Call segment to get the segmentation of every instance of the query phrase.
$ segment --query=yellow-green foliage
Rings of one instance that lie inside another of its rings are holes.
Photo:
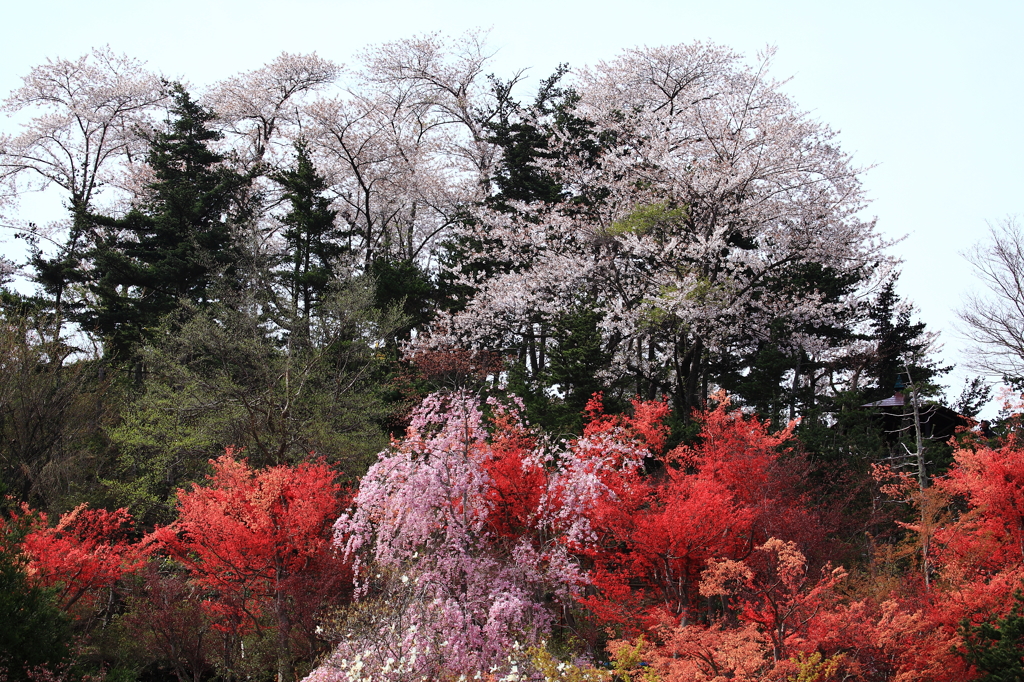
[[[787,678],[787,682],[828,682],[833,679],[845,657],[844,654],[838,654],[825,658],[819,651],[809,655],[801,654],[791,660],[799,667],[795,674]]]
[[[632,643],[625,641],[614,642],[609,644],[609,651],[611,655],[614,673],[613,680],[625,682],[660,682],[661,678],[654,669],[646,665],[643,660],[646,641],[642,635]]]
[[[655,204],[640,206],[623,219],[615,222],[606,230],[606,234],[613,237],[617,237],[627,234],[646,234],[657,228],[675,227],[686,218],[686,211],[682,208],[671,208],[669,202],[661,202]]]
[[[716,288],[709,278],[703,277],[698,279],[696,284],[687,294],[687,299],[703,303]]]

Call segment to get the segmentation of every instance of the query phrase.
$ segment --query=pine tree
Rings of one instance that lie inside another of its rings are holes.
[[[1013,594],[1016,601],[1009,614],[1001,618],[991,617],[976,625],[964,620],[960,626],[960,634],[964,642],[963,647],[957,651],[967,661],[985,674],[978,678],[979,682],[1007,682],[1024,679],[1024,596],[1019,589]]]
[[[931,386],[936,378],[948,372],[951,368],[938,366],[934,360],[929,357],[931,341],[924,322],[911,322],[912,309],[903,303],[895,290],[896,276],[887,281],[870,307],[869,315],[871,320],[872,336],[877,343],[877,349],[867,368],[867,380],[874,381],[876,388],[867,396],[872,400],[890,397],[898,376],[905,383],[914,383],[920,387]]]
[[[338,227],[336,223],[337,211],[330,208],[330,200],[323,195],[328,186],[326,179],[318,172],[310,156],[307,144],[301,141],[295,144],[296,158],[294,167],[275,174],[272,179],[284,189],[283,197],[292,207],[280,220],[286,228],[283,234],[285,248],[280,257],[277,280],[283,287],[288,297],[288,309],[284,326],[290,329],[293,338],[298,337],[307,343],[310,331],[310,317],[338,275],[340,259],[350,251],[348,240],[352,233]]]
[[[81,315],[79,321],[86,330],[97,332],[104,338],[108,355],[123,359],[131,355],[139,342],[149,337],[162,318],[184,301],[207,304],[217,283],[238,262],[232,247],[232,221],[242,217],[236,199],[250,180],[223,165],[224,157],[209,147],[221,136],[209,126],[215,115],[198,104],[179,83],[169,84],[173,104],[167,130],[153,135],[147,159],[154,176],[145,202],[121,218],[93,215],[92,220],[103,229],[91,254],[95,272],[88,286],[97,301],[95,306]]]

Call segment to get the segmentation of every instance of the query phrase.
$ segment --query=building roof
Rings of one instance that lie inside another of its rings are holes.
[[[892,397],[885,399],[860,405],[863,407],[901,407],[905,405],[904,393],[897,392]]]

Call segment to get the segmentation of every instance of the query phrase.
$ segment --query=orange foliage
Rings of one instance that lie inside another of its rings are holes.
[[[753,623],[746,623],[736,627],[725,627],[719,622],[709,626],[693,625],[675,627],[663,633],[664,643],[659,646],[651,646],[646,654],[649,660],[665,682],[706,682],[732,680],[739,682],[760,682],[773,667],[769,643]]]
[[[893,598],[876,605],[866,601],[858,601],[821,612],[814,622],[810,639],[819,650],[845,653],[842,670],[847,679],[869,682],[951,682],[972,679],[971,672],[962,659],[954,654],[952,648],[959,640],[954,628],[944,627],[930,619],[925,611],[912,609]]]
[[[954,527],[941,534],[941,542],[945,550],[943,556],[946,563],[959,563],[977,573],[990,574],[1018,566],[1024,561],[1024,452],[1016,436],[1012,436],[997,449],[983,445],[967,445],[955,451],[955,464],[945,479],[938,482],[937,487],[952,495],[961,497],[968,504],[968,512],[960,517]]]
[[[847,575],[844,569],[825,566],[818,577],[808,571],[806,558],[797,548],[795,543],[771,538],[745,561],[721,560],[711,562],[703,575],[700,590],[704,596],[724,596],[738,612],[738,618],[745,622],[756,624],[769,642],[773,659],[777,662],[786,659],[794,652],[806,649],[808,631],[813,621],[822,609],[828,608],[835,599],[833,588]]]

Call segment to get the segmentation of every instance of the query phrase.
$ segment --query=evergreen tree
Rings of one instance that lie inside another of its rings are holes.
[[[414,262],[406,260],[395,260],[382,257],[372,260],[370,273],[374,281],[374,306],[383,313],[390,311],[403,315],[403,324],[396,328],[390,342],[391,349],[396,349],[400,341],[409,339],[413,329],[422,329],[431,321],[439,298],[437,286],[428,273]]]
[[[309,154],[308,145],[302,141],[295,143],[296,158],[294,167],[275,174],[273,178],[284,190],[283,198],[290,204],[290,211],[280,219],[285,227],[283,234],[285,246],[278,263],[277,282],[281,284],[288,298],[287,306],[277,305],[279,311],[286,306],[284,318],[277,322],[289,330],[293,339],[300,338],[303,344],[308,343],[310,331],[310,318],[340,274],[341,260],[350,250],[351,231],[339,228],[336,222],[337,211],[330,208],[330,201],[324,194],[328,187],[327,181],[317,170]]]
[[[924,322],[911,322],[912,308],[901,301],[895,290],[897,277],[892,277],[885,284],[871,305],[869,311],[871,323],[871,337],[877,342],[876,351],[868,360],[864,375],[867,391],[865,397],[869,400],[877,400],[892,396],[898,377],[905,385],[912,382],[927,394],[934,394],[937,390],[934,386],[935,379],[950,371],[950,367],[939,366],[929,355],[931,341]]]
[[[542,82],[532,106],[525,107],[511,98],[511,84],[492,79],[493,89],[497,102],[497,115],[486,125],[490,133],[489,141],[501,149],[501,156],[491,177],[496,192],[486,199],[489,206],[510,211],[509,201],[539,201],[554,202],[563,198],[563,187],[558,178],[538,165],[538,160],[550,157],[549,142],[556,128],[565,128],[567,123],[578,120],[573,117],[572,108],[578,101],[578,95],[573,90],[558,87],[558,83],[569,69],[564,63],[549,77]]]
[[[576,112],[580,97],[573,88],[558,85],[570,69],[563,63],[555,72],[541,83],[533,102],[525,105],[513,98],[511,92],[514,81],[504,82],[492,76],[492,91],[496,104],[483,123],[488,133],[487,141],[498,148],[500,155],[488,180],[491,192],[482,202],[484,210],[502,213],[517,213],[513,202],[542,202],[553,204],[567,199],[567,190],[557,172],[541,162],[548,160],[558,163],[558,158],[551,149],[553,139],[572,140],[572,150],[582,158],[596,159],[602,143],[592,124]],[[460,310],[474,293],[473,288],[457,282],[464,275],[485,279],[517,269],[513,263],[485,255],[494,243],[470,229],[462,229],[442,244],[438,285],[446,309]],[[582,194],[572,199],[582,211],[595,199]],[[479,219],[475,212],[469,210],[463,217],[463,226],[473,226]]]
[[[822,388],[828,374],[836,370],[835,361],[822,359],[832,354],[823,349],[842,349],[858,338],[854,328],[865,319],[865,309],[848,308],[830,324],[811,324],[782,316],[775,318],[768,326],[768,336],[753,343],[738,344],[734,352],[726,352],[709,361],[707,370],[712,381],[736,395],[779,428],[798,416],[815,419],[823,409],[832,409],[832,395]],[[864,272],[840,272],[819,263],[797,263],[776,273],[770,280],[767,289],[781,296],[786,292],[801,291],[806,293],[817,292],[823,305],[834,305],[852,294],[866,279]],[[802,344],[812,345],[817,352],[811,351]]]
[[[582,432],[585,406],[596,392],[605,392],[603,405],[612,411],[623,409],[628,402],[619,387],[602,380],[599,374],[608,368],[611,358],[604,348],[599,327],[601,316],[590,301],[584,300],[575,308],[560,315],[552,326],[545,371],[534,381],[528,381],[525,362],[517,362],[511,373],[510,390],[524,398],[529,422],[540,425],[551,434],[577,434]]]
[[[122,412],[120,424],[109,432],[118,454],[114,475],[106,481],[113,497],[145,524],[168,522],[172,517],[176,490],[205,476],[210,460],[231,447],[241,451],[254,467],[306,462],[312,455],[323,458],[348,477],[357,477],[388,440],[379,425],[389,417],[376,376],[382,360],[375,346],[393,335],[398,321],[373,309],[371,285],[358,279],[323,300],[311,324],[308,344],[284,348],[261,312],[262,306],[255,296],[242,295],[200,307],[188,303],[166,318],[157,335],[138,352],[148,369],[144,383]]]
[[[572,141],[572,148],[579,157],[595,159],[603,142],[590,121],[578,114],[579,93],[560,84],[569,67],[563,63],[541,84],[533,101],[525,104],[514,100],[511,94],[512,82],[504,82],[492,77],[492,91],[497,105],[485,125],[489,141],[501,151],[489,180],[491,192],[479,208],[483,213],[517,214],[516,202],[558,203],[567,199],[567,189],[557,169],[559,160],[552,150],[554,138]],[[501,350],[514,358],[509,365],[509,389],[524,399],[530,420],[556,433],[577,433],[582,427],[582,412],[592,393],[610,388],[595,375],[610,363],[598,326],[602,317],[593,304],[593,292],[584,292],[579,305],[549,321],[538,317],[523,327],[528,330],[517,346]],[[476,292],[458,280],[466,276],[483,280],[520,269],[515,263],[488,255],[491,245],[479,230],[463,229],[445,243],[438,282],[442,307],[459,311]],[[597,199],[588,195],[585,188],[576,188],[579,194],[573,198],[575,210],[584,211]],[[479,218],[479,211],[466,214],[463,225],[472,226]],[[614,410],[620,405],[615,396],[608,395],[605,402]],[[524,254],[534,247],[523,245]]]
[[[232,222],[245,217],[236,200],[250,180],[223,165],[224,157],[209,147],[221,136],[208,126],[216,115],[200,106],[179,83],[169,84],[173,104],[167,130],[155,134],[150,141],[148,161],[154,175],[145,202],[121,218],[95,215],[91,219],[103,229],[91,254],[95,272],[88,286],[96,299],[95,307],[82,313],[79,320],[85,329],[102,334],[108,355],[123,359],[130,356],[139,342],[150,337],[160,320],[184,301],[204,304],[210,301],[215,284],[236,264],[236,253],[232,246]]]
[[[1024,607],[1024,595],[1019,589],[1013,594],[1016,601],[1009,614],[1001,618],[989,618],[978,624],[973,624],[965,620],[960,626],[960,634],[963,639],[963,647],[957,651],[967,662],[977,667],[984,674],[976,679],[980,682],[1013,682],[1024,680]]]

